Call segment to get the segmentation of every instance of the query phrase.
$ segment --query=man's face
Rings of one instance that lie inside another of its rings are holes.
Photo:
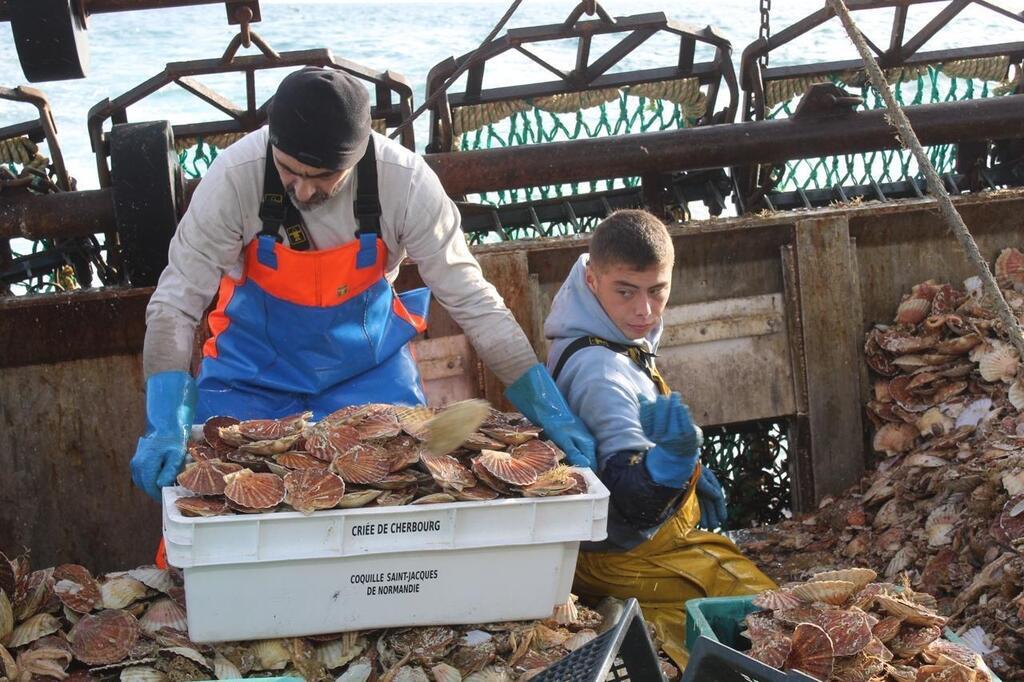
[[[670,294],[672,270],[672,263],[656,265],[644,270],[636,270],[624,264],[613,263],[605,265],[588,264],[586,271],[586,280],[589,288],[595,295],[606,313],[620,331],[629,339],[640,339],[652,330],[660,320]]]
[[[318,168],[306,165],[276,148],[272,148],[273,157],[284,187],[288,193],[295,207],[302,211],[309,211],[321,205],[340,191],[343,183],[352,169],[336,170]]]

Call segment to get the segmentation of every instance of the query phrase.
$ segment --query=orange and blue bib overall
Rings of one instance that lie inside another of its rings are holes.
[[[242,419],[279,417],[311,409],[316,419],[344,406],[369,402],[421,405],[426,399],[408,342],[425,330],[430,291],[424,288],[397,295],[385,277],[388,249],[380,237],[380,212],[373,141],[356,168],[358,183],[354,212],[359,225],[355,239],[335,248],[311,251],[299,214],[286,195],[268,147],[261,233],[244,248],[244,268],[240,278],[223,277],[215,310],[208,316],[212,337],[205,343],[198,381],[197,422],[218,414]],[[292,246],[279,243],[282,226]]]

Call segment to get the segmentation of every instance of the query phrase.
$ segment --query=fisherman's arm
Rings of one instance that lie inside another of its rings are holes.
[[[655,446],[644,433],[639,420],[639,399],[629,382],[615,380],[614,371],[600,366],[576,369],[573,364],[586,362],[587,356],[602,353],[600,349],[579,351],[566,365],[564,372],[575,380],[561,384],[568,387],[568,402],[594,435],[597,444],[599,476],[610,492],[610,500],[624,520],[639,531],[659,525],[677,510],[687,486],[664,485],[655,481],[644,462],[647,452]]]
[[[172,484],[183,463],[187,437],[193,420],[196,398],[195,383],[189,372],[195,330],[200,318],[216,291],[221,276],[238,258],[242,239],[240,202],[234,187],[220,165],[214,163],[193,196],[189,209],[180,222],[169,247],[169,261],[147,308],[147,327],[143,357],[146,380],[146,430],[131,461],[132,480],[150,496],[159,501],[161,488]]]
[[[461,227],[461,218],[455,205],[446,195],[436,175],[422,162],[412,174],[404,219],[398,236],[418,268],[423,280],[461,328],[484,362],[508,388],[505,396],[530,420],[543,428],[548,437],[564,450],[571,464],[594,467],[593,442],[582,423],[571,412],[545,369],[539,362],[525,334],[495,288],[484,278],[479,265],[470,252]]]

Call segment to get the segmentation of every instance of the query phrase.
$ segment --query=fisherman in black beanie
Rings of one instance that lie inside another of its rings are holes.
[[[240,419],[275,418],[311,411],[318,420],[342,407],[367,403],[423,404],[427,401],[409,343],[425,330],[430,291],[422,289],[396,294],[390,285],[407,256],[415,263],[421,276],[474,346],[481,359],[508,387],[507,398],[566,452],[569,463],[592,467],[595,459],[592,437],[567,406],[518,324],[467,248],[457,208],[447,196],[436,175],[416,153],[372,130],[368,92],[362,82],[338,69],[308,67],[288,75],[280,85],[269,109],[269,126],[251,133],[217,155],[197,189],[170,245],[167,265],[149,302],[144,353],[147,429],[130,464],[136,484],[156,499],[183,466],[186,439],[191,425],[217,415]],[[210,333],[196,380],[189,373],[196,326],[219,288],[218,302],[209,316]]]

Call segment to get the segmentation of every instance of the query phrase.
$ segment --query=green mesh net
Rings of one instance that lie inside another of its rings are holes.
[[[775,191],[821,189],[836,186],[865,185],[923,178],[922,174],[911,152],[903,149],[895,149],[864,153],[794,160],[781,167]],[[1004,94],[1012,90],[1004,85],[993,85],[992,80],[1002,80],[996,67],[992,78],[949,76],[940,66],[927,66],[919,70],[902,69],[896,74],[888,74],[895,99],[904,106],[984,98]],[[863,78],[858,74],[833,74],[829,78],[834,84],[862,97],[864,103],[858,108],[862,110],[886,108],[883,99],[869,84],[860,82]],[[935,145],[926,148],[930,160],[940,174],[954,171],[956,163],[956,145]],[[768,114],[769,119],[787,118],[795,112],[800,94],[773,105]]]

